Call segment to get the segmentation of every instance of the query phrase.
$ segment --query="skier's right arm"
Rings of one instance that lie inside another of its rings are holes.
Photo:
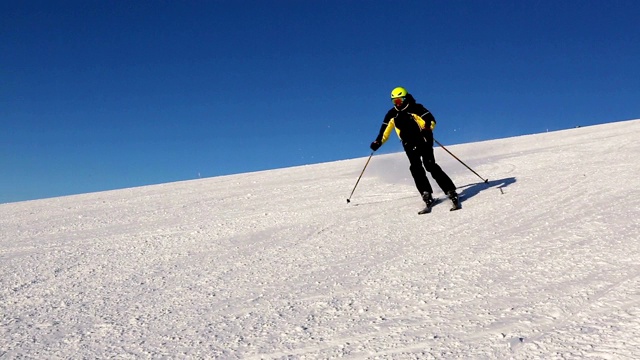
[[[394,120],[392,116],[390,111],[385,117],[382,124],[378,135],[375,140],[371,143],[370,147],[374,152],[387,141],[390,134],[395,127]]]
[[[383,123],[383,124],[380,130],[379,134],[376,139],[371,143],[370,148],[374,151],[375,151],[380,147],[387,141],[390,134],[393,129],[395,128],[394,119],[390,119],[389,123]]]

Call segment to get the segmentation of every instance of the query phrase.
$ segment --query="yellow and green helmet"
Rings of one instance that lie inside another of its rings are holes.
[[[399,106],[403,104],[405,102],[407,94],[408,94],[407,90],[403,87],[395,87],[391,92],[391,99],[392,101],[395,106]]]

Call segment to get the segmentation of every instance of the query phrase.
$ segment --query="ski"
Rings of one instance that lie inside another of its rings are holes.
[[[419,215],[426,214],[431,212],[432,208],[431,206],[426,206],[426,207],[418,212]]]
[[[433,202],[429,205],[427,206],[423,209],[418,212],[419,215],[431,213],[433,206],[441,202],[443,200],[439,198],[434,198]],[[453,211],[460,210],[461,208],[459,201],[453,202],[455,201],[451,201],[452,205],[452,207],[448,210]]]

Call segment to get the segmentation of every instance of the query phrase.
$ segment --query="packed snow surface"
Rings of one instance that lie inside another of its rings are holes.
[[[179,359],[419,359],[640,358],[640,120],[636,120],[446,147],[489,182],[485,183],[439,147],[435,157],[459,188],[463,209],[451,213],[447,201],[436,205],[430,215],[416,215],[423,205],[410,177],[404,153],[374,155],[348,205],[346,201],[368,158],[128,189],[0,205],[0,359],[174,358]],[[434,183],[436,197],[444,196]]]

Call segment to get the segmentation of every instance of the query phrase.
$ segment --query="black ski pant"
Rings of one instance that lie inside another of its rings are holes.
[[[426,174],[425,170],[429,172],[443,192],[447,194],[451,191],[456,189],[456,187],[448,175],[442,170],[440,166],[436,163],[433,150],[433,143],[428,141],[418,146],[404,144],[404,149],[410,163],[410,171],[418,191],[422,194],[425,192],[434,193]]]

